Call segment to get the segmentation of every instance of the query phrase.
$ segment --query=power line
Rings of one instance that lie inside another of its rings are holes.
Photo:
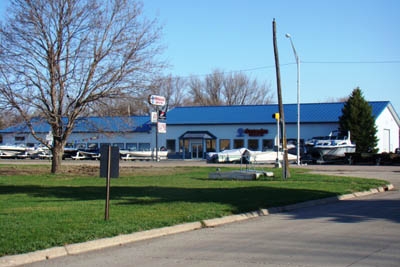
[[[400,62],[400,60],[390,60],[388,61],[301,61],[301,63],[306,64],[399,64]]]
[[[303,64],[400,64],[400,60],[387,60],[385,61],[299,61]],[[271,69],[275,68],[275,65],[270,65],[266,66],[263,66],[245,69],[235,70],[217,72],[223,74],[228,74],[244,72],[248,72],[267,69]],[[183,76],[175,76],[178,77],[182,78],[199,77],[204,77],[209,75],[212,73],[207,73],[209,74],[202,74]],[[281,67],[285,66],[294,65],[297,63],[294,62],[290,63],[280,64]]]

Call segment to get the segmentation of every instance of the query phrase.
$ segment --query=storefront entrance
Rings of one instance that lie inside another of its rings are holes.
[[[203,157],[203,145],[199,143],[194,143],[193,145],[192,143],[191,149],[192,159],[202,159]]]
[[[216,139],[214,135],[207,131],[187,131],[179,138],[180,146],[182,153],[182,159],[205,159],[206,153],[211,151],[215,151]]]

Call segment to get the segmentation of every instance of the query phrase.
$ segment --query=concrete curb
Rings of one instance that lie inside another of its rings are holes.
[[[114,246],[118,246],[130,243],[162,236],[190,231],[202,228],[202,224],[199,222],[192,223],[188,223],[173,226],[155,229],[125,235],[121,235],[114,237],[90,241],[82,243],[67,245],[65,247],[67,254],[71,255],[78,254],[101,249]]]
[[[51,248],[23,254],[0,257],[0,267],[9,267],[22,265],[45,260],[70,255],[74,255],[87,252],[115,246],[119,246],[130,243],[164,236],[174,234],[195,230],[203,228],[214,227],[230,223],[238,222],[271,214],[284,212],[325,204],[332,203],[343,200],[380,193],[394,189],[394,185],[390,184],[384,187],[380,187],[366,191],[315,200],[308,201],[290,205],[265,209],[261,209],[257,211],[211,219],[196,222],[181,224],[173,226],[133,233],[134,234],[121,235],[114,237],[106,238],[80,243]]]
[[[80,243],[74,244],[37,251],[29,253],[17,255],[5,256],[0,258],[0,267],[6,267],[17,266],[31,263],[64,256],[78,254],[87,252],[130,243],[162,236],[190,231],[203,228],[202,222],[194,222],[174,226],[155,229],[125,235],[121,235],[114,237],[106,238]]]

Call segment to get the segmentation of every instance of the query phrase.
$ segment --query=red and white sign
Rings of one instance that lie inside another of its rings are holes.
[[[167,132],[167,128],[166,123],[158,122],[157,125],[158,133],[165,133]]]
[[[156,95],[149,95],[148,100],[148,101],[151,105],[160,106],[164,106],[166,102],[166,101],[165,97]]]

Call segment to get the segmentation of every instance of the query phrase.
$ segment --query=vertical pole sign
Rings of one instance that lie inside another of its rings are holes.
[[[148,100],[149,104],[150,104],[156,107],[157,120],[155,122],[153,119],[153,112],[151,115],[151,122],[154,123],[155,123],[156,127],[155,136],[156,134],[156,146],[155,150],[156,150],[155,156],[155,160],[158,161],[159,160],[158,153],[159,149],[158,148],[158,140],[159,126],[159,122],[157,122],[161,119],[159,114],[160,114],[159,106],[165,106],[166,102],[166,101],[165,97],[156,95],[149,95]]]
[[[154,153],[153,156],[153,161],[158,161],[158,118],[157,116],[156,129],[156,141],[155,148],[156,146],[155,153],[155,159],[154,157]],[[156,108],[156,112],[158,115],[158,105]]]
[[[281,166],[280,159],[279,161],[280,145],[280,127],[279,123],[280,117],[279,113],[274,113],[273,115],[272,113],[272,118],[274,118],[276,120],[277,124],[277,136],[276,140],[277,148],[277,155],[275,165],[276,168],[280,168]]]
[[[114,147],[107,145],[102,145],[100,151],[101,155],[100,160],[100,177],[106,178],[106,192],[105,215],[105,220],[109,220],[109,214],[110,192],[110,178],[119,178],[119,147]]]

